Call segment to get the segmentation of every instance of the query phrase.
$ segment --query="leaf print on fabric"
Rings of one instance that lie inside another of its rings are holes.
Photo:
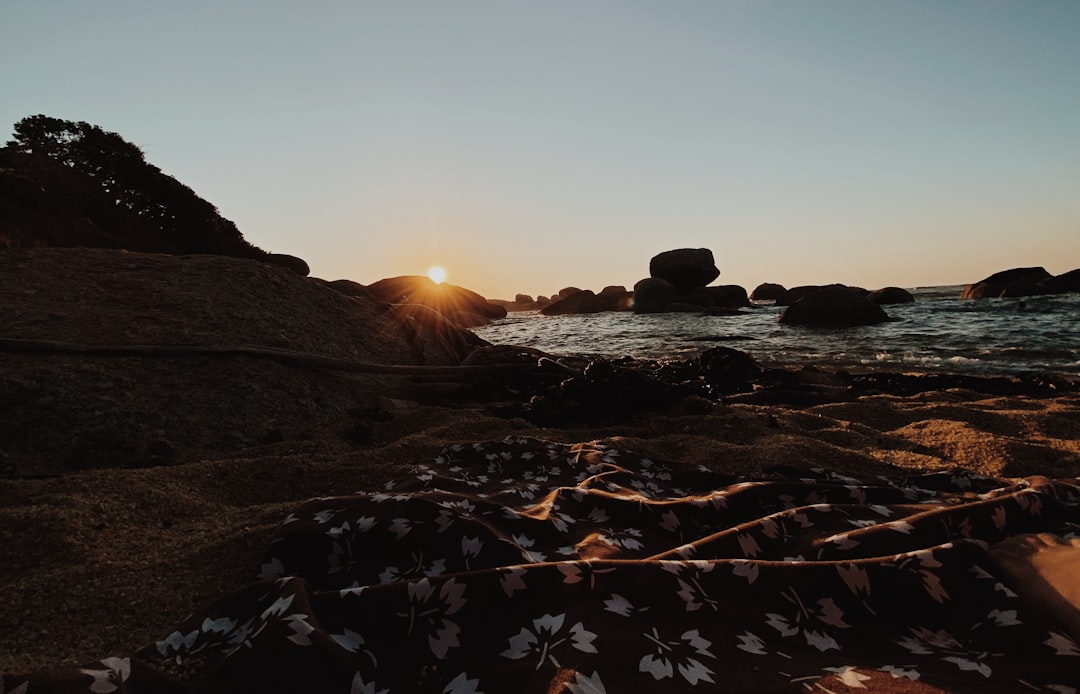
[[[500,578],[500,584],[509,599],[515,592],[526,589],[526,585],[522,577],[526,574],[525,569],[520,567],[509,567],[501,570],[503,574]]]
[[[580,671],[576,671],[574,680],[567,683],[567,690],[572,694],[607,694],[607,690],[601,679],[599,674],[596,670],[589,677]]]
[[[535,668],[537,671],[547,662],[558,668],[562,667],[555,655],[555,650],[567,644],[580,651],[588,653],[597,653],[596,647],[592,644],[598,634],[586,630],[581,622],[574,623],[566,634],[562,632],[565,620],[565,614],[552,615],[546,614],[532,621],[533,631],[524,626],[518,634],[509,638],[509,647],[500,653],[504,658],[517,660],[532,656],[537,660]]]
[[[1080,648],[1072,638],[1066,635],[1056,632],[1050,632],[1049,638],[1043,643],[1055,651],[1056,655],[1080,656]]]
[[[735,559],[730,561],[734,575],[746,578],[748,584],[753,584],[758,578],[760,571],[759,565],[755,562],[744,559]]]
[[[952,663],[964,671],[975,671],[987,679],[991,676],[992,670],[986,659],[995,655],[982,651],[977,651],[965,648],[962,643],[946,630],[935,630],[923,627],[909,629],[909,635],[894,642],[916,655],[930,655],[939,657],[943,661]]]
[[[479,679],[469,679],[464,671],[449,682],[443,690],[443,694],[483,694],[482,690],[478,689]]]
[[[823,627],[849,628],[843,620],[843,612],[835,603],[832,598],[822,598],[817,601],[816,607],[806,604],[794,587],[786,591],[780,595],[794,607],[794,612],[786,616],[775,613],[766,613],[767,624],[775,629],[785,638],[801,634],[807,643],[821,652],[840,649],[838,642]]]
[[[352,681],[350,690],[350,694],[390,694],[390,690],[386,688],[379,689],[374,682],[366,682],[360,672],[356,672]]]
[[[736,637],[741,641],[735,646],[741,650],[757,655],[767,655],[766,645],[764,641],[755,634],[749,631],[746,631]]]
[[[691,686],[703,682],[715,683],[711,676],[715,673],[697,658],[702,657],[715,658],[709,650],[711,642],[701,637],[697,629],[685,631],[676,639],[662,638],[654,626],[650,632],[643,635],[653,646],[652,651],[643,656],[639,662],[639,671],[650,674],[655,680],[673,678],[676,670]]]
[[[827,667],[823,668],[825,671],[830,672],[843,684],[852,688],[867,689],[863,682],[870,680],[871,676],[860,673],[853,666],[841,666],[839,667]]]
[[[837,571],[847,587],[854,595],[869,596],[871,591],[869,575],[864,568],[856,564],[841,565],[839,563],[836,567]]]
[[[110,657],[100,660],[105,669],[79,669],[79,672],[93,678],[88,690],[96,694],[106,694],[119,691],[121,685],[129,679],[131,673],[130,658],[125,658]]]
[[[466,585],[451,578],[440,585],[438,592],[427,578],[408,583],[408,593],[409,605],[407,611],[394,613],[406,621],[405,636],[412,636],[417,629],[428,635],[428,644],[431,651],[437,658],[444,659],[451,648],[461,646],[458,637],[461,628],[447,617],[456,613],[464,607],[467,601],[464,596],[466,589]]]

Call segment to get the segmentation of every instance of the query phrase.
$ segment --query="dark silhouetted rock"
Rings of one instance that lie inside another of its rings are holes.
[[[703,352],[699,358],[702,379],[713,392],[726,393],[745,392],[753,389],[753,382],[762,376],[763,369],[748,353],[726,347],[714,347]]]
[[[285,268],[301,276],[307,277],[310,273],[310,268],[306,261],[298,257],[286,254],[269,253],[261,258],[257,258],[269,264]]]
[[[1042,267],[1028,267],[1024,268],[1015,268],[998,272],[964,288],[960,298],[965,299],[993,298],[1005,296],[1023,296],[1034,292],[1028,290],[1034,288],[1039,282],[1050,278],[1051,274]],[[1010,290],[1010,285],[1017,285]]]
[[[592,313],[599,313],[602,309],[596,294],[590,290],[579,290],[578,292],[565,296],[541,309],[540,313],[544,315],[558,315]]]
[[[556,297],[561,298],[565,298],[572,295],[582,291],[581,289],[576,287],[570,286],[571,287],[566,287],[560,290],[552,297],[552,301],[557,301]]]
[[[666,280],[654,277],[650,277],[642,280],[635,284],[633,295],[633,312],[638,313],[655,313],[667,310],[667,306],[673,301],[676,295],[675,286]]]
[[[784,293],[776,297],[775,301],[775,305],[780,306],[788,306],[795,303],[809,293],[821,288],[820,285],[800,285],[786,290]]]
[[[649,267],[650,277],[666,280],[674,286],[677,295],[685,294],[697,288],[704,287],[716,279],[721,274],[716,266],[712,252],[708,249],[677,249],[661,253],[651,259]]]
[[[1048,278],[1043,280],[1038,283],[1039,293],[1048,294],[1056,294],[1074,292],[1080,292],[1080,268],[1066,273]]]
[[[632,298],[631,293],[627,291],[625,287],[616,285],[611,285],[603,288],[597,296],[598,301],[602,311],[618,311],[630,309]]]
[[[421,276],[401,276],[380,280],[366,287],[368,291],[380,301],[393,304],[419,304],[433,309],[451,320],[455,314],[470,314],[483,317],[489,320],[505,317],[508,313],[505,308],[487,301],[484,297],[473,291],[445,283],[437,284],[429,278]],[[470,317],[469,322],[475,320]]]
[[[915,301],[914,296],[909,292],[902,288],[890,286],[870,292],[866,297],[873,303],[879,305],[890,304],[911,303]]]
[[[826,327],[841,327],[878,324],[889,320],[888,316],[880,307],[869,300],[865,290],[838,284],[821,287],[814,291],[807,292],[802,298],[789,306],[778,318],[779,322],[786,324]]]
[[[783,285],[772,283],[761,283],[751,293],[749,297],[752,301],[762,301],[775,300],[782,296],[786,293],[787,289]]]
[[[328,286],[343,294],[348,296],[359,297],[367,299],[376,299],[376,297],[363,285],[353,281],[344,279],[337,280],[326,282]]]
[[[530,304],[535,303],[533,298],[528,295],[519,293],[515,295],[514,302],[520,304]]]
[[[721,285],[719,286],[712,286],[703,288],[704,292],[712,299],[712,305],[716,307],[725,308],[736,308],[750,306],[751,304],[745,289],[738,285]]]

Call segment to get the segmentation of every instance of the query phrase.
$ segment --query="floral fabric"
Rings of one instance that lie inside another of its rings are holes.
[[[544,692],[833,691],[920,683],[953,691],[1075,692],[1080,684],[1080,648],[1050,616],[1028,606],[992,572],[986,549],[1009,535],[1043,531],[1071,534],[1080,522],[1080,479],[996,481],[964,472],[904,478],[857,479],[822,470],[778,469],[754,481],[666,464],[595,444],[564,445],[523,437],[454,446],[378,492],[311,500],[287,516],[252,585],[202,611],[129,658],[111,657],[79,670],[3,677],[0,692],[222,692],[329,691],[355,694]]]

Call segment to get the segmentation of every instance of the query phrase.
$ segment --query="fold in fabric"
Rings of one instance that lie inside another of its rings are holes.
[[[1075,691],[1080,678],[1080,649],[1055,618],[1018,596],[986,557],[990,545],[1023,533],[1045,532],[1071,537],[1080,522],[1080,480],[1037,477],[1002,482],[961,471],[903,478],[877,476],[858,479],[823,470],[778,469],[754,480],[654,461],[597,444],[561,444],[526,438],[455,445],[377,492],[310,500],[288,515],[261,563],[259,581],[199,612],[130,658],[111,657],[83,669],[4,677],[2,691],[261,692],[285,691],[386,692],[567,692],[804,691],[813,686],[928,685],[954,691]]]

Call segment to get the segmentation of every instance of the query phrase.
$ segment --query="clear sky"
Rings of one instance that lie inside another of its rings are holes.
[[[650,257],[675,247],[711,248],[725,285],[854,283],[868,288],[966,283],[1011,266],[1042,265],[1055,274],[1080,267],[1080,3],[1073,0],[541,0],[321,1],[2,0],[0,11],[0,129],[34,113],[94,123],[142,147],[150,161],[218,207],[256,246],[306,258],[315,276],[367,283],[444,264],[452,282],[493,298],[634,283],[647,275]]]

